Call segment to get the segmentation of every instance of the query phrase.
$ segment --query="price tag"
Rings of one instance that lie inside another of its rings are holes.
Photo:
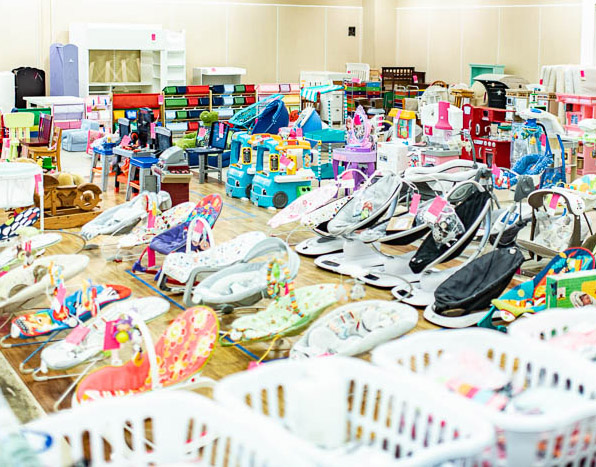
[[[41,196],[43,192],[43,182],[42,175],[40,174],[36,174],[34,178],[35,182],[35,187],[37,194]]]
[[[582,70],[580,70],[580,76],[582,80],[583,80],[587,79],[585,77],[585,72],[582,68]]]
[[[163,105],[164,103],[164,96],[161,94],[159,94],[158,97],[158,105]]]
[[[60,306],[62,306],[66,297],[66,290],[65,285],[61,283],[57,288],[55,296],[56,300]]]
[[[550,201],[548,208],[549,213],[552,215],[554,214],[557,208],[559,199],[560,199],[560,195],[558,194],[553,194]]]
[[[421,199],[421,195],[418,193],[414,193],[411,201],[410,208],[409,210],[410,214],[415,215],[417,212]]]
[[[150,137],[151,139],[155,139],[156,137],[156,125],[153,121],[150,125]]]
[[[418,82],[418,77],[417,75],[413,75],[413,81],[416,85]]]
[[[115,339],[114,334],[115,329],[117,321],[107,321],[106,324],[104,336],[104,340],[103,349],[104,351],[111,350],[120,349],[120,343]]]
[[[501,176],[501,172],[500,168],[493,164],[492,169],[491,168],[492,173],[495,178],[495,179],[499,179]]]
[[[403,216],[397,217],[392,218],[387,227],[387,231],[393,232],[398,231],[404,231],[409,229],[412,227],[414,220],[414,216]]]
[[[199,133],[198,133],[201,138],[205,137],[207,130],[205,127],[201,127],[199,130]]]
[[[156,41],[156,34],[154,33],[151,34],[151,39],[152,41]]]
[[[81,343],[89,333],[91,329],[81,325],[79,325],[73,329],[66,338],[65,341],[70,344],[77,345]]]
[[[446,206],[447,202],[444,198],[438,196],[434,198],[434,199],[424,216],[425,221],[432,223],[436,222],[444,207]]]
[[[120,146],[124,147],[130,145],[131,139],[129,135],[126,135],[122,137],[121,141]]]
[[[298,138],[302,138],[303,136],[303,130],[302,128],[298,128],[297,130],[296,128],[296,137]]]
[[[292,161],[288,158],[285,155],[281,154],[279,160],[281,165],[285,166],[286,167],[290,167],[290,164],[292,164]]]

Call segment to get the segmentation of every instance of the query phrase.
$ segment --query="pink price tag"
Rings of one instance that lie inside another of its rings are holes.
[[[549,210],[554,211],[556,210],[560,196],[559,194],[553,194],[550,201],[549,206]]]
[[[104,351],[111,350],[120,349],[120,343],[115,339],[114,334],[115,328],[117,321],[107,321],[106,324],[104,336],[104,340],[103,349]]]
[[[416,85],[418,82],[418,77],[417,75],[413,75],[413,81]]]
[[[91,329],[81,325],[79,325],[73,329],[66,338],[65,341],[70,344],[77,345],[81,343],[89,333]]]
[[[55,297],[58,303],[62,306],[66,297],[66,289],[64,285],[60,284],[57,289],[56,292]]]
[[[203,138],[206,134],[207,130],[205,127],[201,127],[199,130],[199,137]]]
[[[154,41],[156,40],[156,35],[157,34],[153,33],[151,35],[151,40]]]
[[[418,193],[414,193],[411,201],[410,208],[409,210],[410,214],[415,215],[417,212],[420,203],[421,197],[422,196]]]
[[[286,167],[288,167],[292,162],[291,160],[284,155],[282,154],[279,159],[281,164]]]
[[[155,217],[151,211],[148,216],[147,225],[148,228],[154,228],[155,226]]]
[[[438,218],[445,206],[446,206],[447,202],[443,197],[436,196],[425,214],[425,219],[430,222],[435,222]]]
[[[36,174],[34,178],[35,187],[37,194],[41,196],[43,191],[43,187],[42,176],[41,174]]]
[[[159,96],[158,94],[158,105],[163,105],[164,103],[164,97],[161,93]]]
[[[296,128],[296,137],[298,138],[302,138],[303,136],[303,130],[302,128],[298,128],[297,130]]]
[[[224,125],[223,123],[219,123],[218,126],[218,138],[223,138],[224,136]]]
[[[360,83],[360,79],[356,77],[353,77],[352,79],[352,83]]]
[[[126,135],[122,137],[121,141],[120,146],[124,147],[129,145],[131,141],[131,139],[129,135]]]
[[[156,137],[156,125],[153,121],[150,125],[150,137],[151,139],[155,139]]]
[[[500,168],[495,165],[493,165],[491,170],[492,172],[492,173],[496,179],[499,179],[501,175],[501,171]]]
[[[543,85],[543,79],[540,79],[539,82],[540,85]]]
[[[581,78],[585,78],[585,72],[584,70],[580,70],[580,76]]]
[[[89,113],[90,112],[92,112],[92,107],[91,105],[87,105],[86,107],[86,111]]]

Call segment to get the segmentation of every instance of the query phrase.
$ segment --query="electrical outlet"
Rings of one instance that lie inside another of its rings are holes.
[[[348,36],[351,37],[353,36],[354,38],[356,35],[356,28],[355,26],[351,26],[349,27],[348,28]]]

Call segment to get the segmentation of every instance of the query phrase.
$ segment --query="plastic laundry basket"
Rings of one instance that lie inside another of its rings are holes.
[[[254,370],[235,374],[225,378],[215,386],[215,398],[227,407],[237,410],[263,413],[290,430],[301,447],[299,452],[303,458],[309,458],[310,465],[380,465],[375,456],[383,456],[385,463],[400,465],[437,465],[451,460],[458,465],[479,465],[484,455],[489,455],[494,436],[490,424],[476,418],[474,412],[453,395],[432,392],[422,380],[404,371],[398,378],[362,360],[339,357],[328,357],[302,361],[278,361],[268,363]],[[325,448],[316,446],[314,442],[325,442]],[[364,459],[359,448],[366,451]]]
[[[547,341],[553,338],[565,334],[575,325],[585,322],[596,323],[596,308],[591,307],[576,309],[553,309],[544,311],[526,318],[519,319],[510,324],[508,328],[508,333],[513,337]]]
[[[15,163],[0,163],[0,209],[8,209],[33,205],[33,198],[35,190],[35,175],[42,175],[42,170],[37,164]]]
[[[421,332],[383,345],[373,351],[372,362],[390,368],[404,367],[423,376],[431,364],[445,351],[454,352],[471,349],[499,364],[516,386],[523,385],[527,388],[540,386],[572,391],[588,399],[596,398],[596,368],[587,362],[556,350],[540,342],[529,344],[527,340],[511,337],[499,332],[480,329],[466,329],[462,330]],[[473,407],[477,414],[492,421],[497,428],[503,430],[505,445],[505,457],[501,459],[502,463],[512,466],[541,466],[574,464],[579,465],[584,458],[587,466],[596,454],[596,401],[589,411],[584,406],[580,409],[557,414],[527,415],[498,412],[475,402],[466,400],[467,404]],[[592,439],[586,446],[582,441],[586,439]],[[435,385],[434,381],[428,380],[428,386]]]
[[[257,418],[248,414],[236,414],[200,395],[184,391],[157,390],[151,393],[99,401],[54,414],[26,425],[23,432],[33,446],[39,445],[35,438],[46,438],[49,434],[51,441],[49,449],[39,455],[43,466],[72,465],[86,456],[91,466],[197,465],[222,466],[248,465],[255,466],[302,466],[307,465],[297,454],[291,437],[272,431],[276,428],[269,420]],[[67,438],[69,445],[62,441]],[[83,447],[88,443],[88,451]]]

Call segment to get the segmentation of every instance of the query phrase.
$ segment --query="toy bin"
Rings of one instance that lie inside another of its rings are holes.
[[[163,93],[167,95],[173,95],[177,93],[177,87],[175,86],[168,86],[164,88]]]
[[[245,90],[244,92],[249,93],[254,93],[256,89],[255,85],[253,84],[246,84],[245,86],[244,84]]]
[[[167,120],[171,120],[176,119],[176,111],[174,110],[166,110],[165,113],[165,117]]]
[[[192,86],[187,86],[187,93],[190,94],[208,94],[209,92],[209,86],[207,85],[190,85]]]
[[[254,104],[256,102],[256,98],[253,96],[246,96],[245,99],[245,103],[248,104]]]
[[[251,371],[234,374],[221,380],[216,386],[214,394],[216,400],[236,413],[265,415],[279,426],[274,432],[293,435],[302,458],[308,461],[310,465],[438,465],[448,461],[460,465],[480,465],[494,441],[494,434],[490,424],[476,417],[472,410],[451,394],[436,393],[422,381],[403,370],[398,378],[362,360],[340,357],[331,357],[302,361],[277,361],[268,363]]]
[[[514,387],[534,388],[545,387],[572,392],[586,399],[586,404],[557,412],[530,415],[497,411],[482,404],[466,399],[466,404],[475,411],[477,417],[489,420],[502,435],[504,449],[499,451],[499,465],[520,466],[589,465],[596,454],[596,404],[592,400],[596,395],[596,366],[558,351],[541,342],[528,343],[525,339],[514,338],[499,332],[477,328],[460,330],[420,332],[380,346],[373,351],[372,360],[375,364],[391,369],[406,369],[423,376],[442,353],[463,351],[476,353],[493,361],[505,372]],[[429,387],[438,386],[435,381],[428,379],[426,383]]]
[[[188,117],[188,112],[186,111],[176,111],[176,117],[179,119],[187,119]]]
[[[188,100],[185,98],[171,98],[165,100],[165,106],[166,108],[171,107],[183,107],[188,105]]]
[[[210,99],[207,97],[203,97],[199,98],[199,104],[202,106],[208,106],[210,102]]]
[[[224,84],[223,86],[224,90],[223,92],[227,94],[231,94],[235,92],[235,85],[233,84]]]
[[[213,97],[213,105],[216,106],[220,106],[225,105],[224,102],[224,98],[220,97]]]
[[[242,93],[246,92],[246,88],[245,85],[240,84],[236,84],[235,87],[234,92],[238,93]]]
[[[187,92],[187,87],[185,86],[176,86],[176,90],[177,94],[186,94]]]
[[[201,110],[191,110],[189,111],[188,112],[188,118],[200,118],[200,116],[202,112]]]
[[[212,93],[215,94],[222,94],[225,92],[225,88],[224,85],[212,85],[211,88]]]
[[[188,130],[191,131],[197,131],[199,127],[199,123],[198,122],[194,122],[190,121],[192,122],[188,122]]]
[[[217,466],[248,465],[259,467],[278,465],[306,466],[300,455],[287,455],[298,452],[291,438],[281,433],[273,433],[270,420],[254,417],[250,418],[232,412],[209,399],[189,391],[173,391],[159,390],[150,393],[104,400],[62,411],[29,423],[22,430],[23,435],[35,444],[40,438],[46,442],[38,455],[39,465],[44,467],[75,464],[101,466],[197,465]]]
[[[188,122],[166,122],[166,128],[169,129],[174,132],[185,131],[187,131],[188,127]]]
[[[234,105],[244,105],[245,103],[245,98],[241,96],[239,96],[234,98]]]
[[[35,175],[42,177],[42,169],[36,164],[29,164],[7,163],[0,163],[0,209],[9,209],[29,206],[33,205],[35,188]]]
[[[197,98],[188,98],[188,106],[198,106],[199,104],[199,99]]]

